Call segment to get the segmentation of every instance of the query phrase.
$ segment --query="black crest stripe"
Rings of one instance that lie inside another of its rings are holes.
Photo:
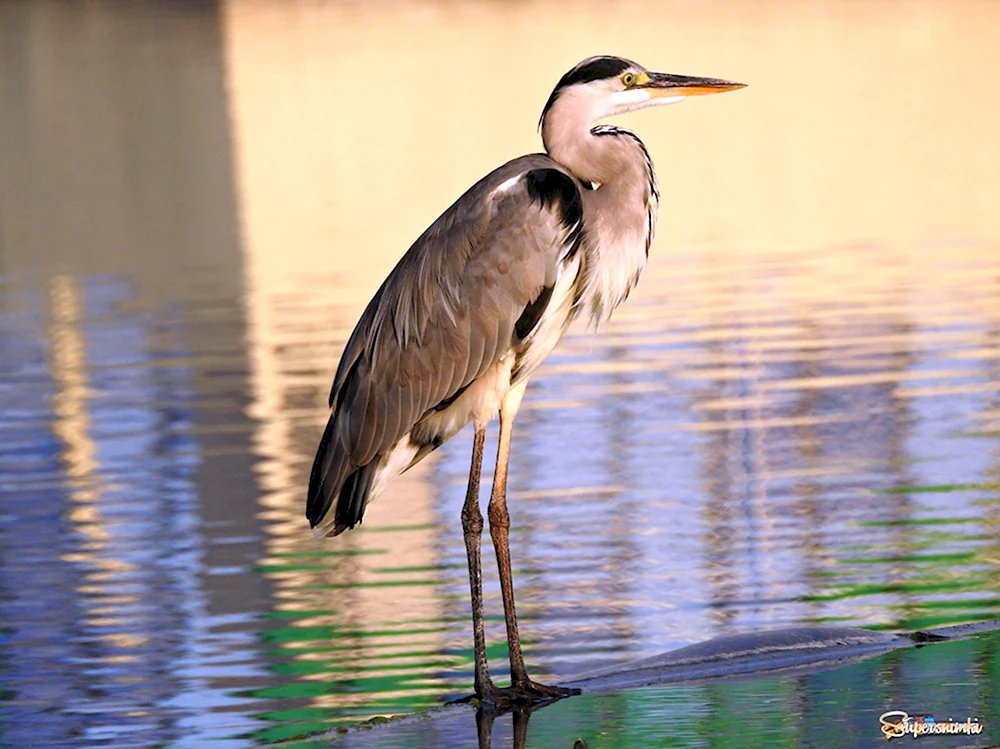
[[[612,56],[599,56],[585,60],[568,72],[561,78],[552,92],[543,110],[541,118],[543,121],[546,114],[562,92],[568,87],[579,84],[583,84],[603,79],[615,77],[632,67],[639,67],[633,62],[623,58]]]
[[[635,63],[620,57],[608,56],[600,56],[584,61],[571,70],[562,77],[556,87],[557,90],[565,87],[618,76],[630,67],[637,67]]]

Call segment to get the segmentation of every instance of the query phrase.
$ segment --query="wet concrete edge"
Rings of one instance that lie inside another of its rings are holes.
[[[584,673],[558,683],[579,688],[584,692],[617,691],[661,684],[685,684],[781,677],[828,670],[872,658],[893,650],[959,640],[1000,629],[1000,619],[970,624],[954,625],[912,632],[891,633],[855,628],[829,627],[800,627],[724,636],[648,658],[635,660]],[[313,740],[335,741],[349,734],[371,731],[386,732],[406,731],[427,721],[447,721],[460,716],[464,718],[470,708],[468,703],[451,703],[428,711],[390,718],[378,718],[312,736]]]

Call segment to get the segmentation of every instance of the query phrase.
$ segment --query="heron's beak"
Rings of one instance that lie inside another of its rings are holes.
[[[664,97],[675,98],[715,94],[744,88],[745,84],[719,79],[672,74],[654,73],[648,73],[648,80],[641,82],[640,87],[648,92],[651,98],[660,98]]]

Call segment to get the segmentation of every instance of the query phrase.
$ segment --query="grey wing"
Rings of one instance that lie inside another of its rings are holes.
[[[570,266],[579,269],[578,251],[583,233],[583,205],[576,180],[545,155],[533,155],[512,161],[487,176],[452,205],[410,248],[373,297],[346,346],[330,394],[331,413],[311,473],[306,515],[314,528],[322,523],[324,532],[335,535],[360,522],[375,477],[387,454],[425,415],[450,403],[498,360],[527,338],[542,316],[556,281]]]

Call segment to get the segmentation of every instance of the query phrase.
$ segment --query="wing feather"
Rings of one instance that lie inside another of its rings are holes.
[[[579,241],[583,210],[576,180],[543,154],[513,160],[486,177],[458,200],[415,242],[376,292],[347,343],[330,392],[331,416],[311,477],[307,515],[314,527],[324,520],[344,486],[351,489],[349,513],[336,512],[335,533],[360,521],[364,506],[357,492],[368,492],[373,479],[370,470],[345,484],[350,476],[387,454],[427,412],[455,397],[519,342],[515,328],[525,311],[556,279],[570,243]]]

